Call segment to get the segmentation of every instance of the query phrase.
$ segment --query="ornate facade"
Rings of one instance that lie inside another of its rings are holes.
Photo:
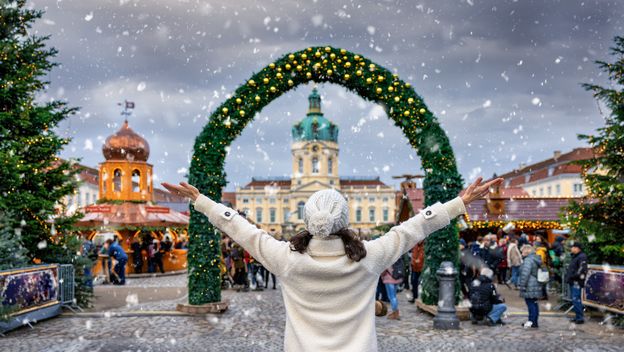
[[[293,141],[291,145],[292,163],[292,177],[270,177],[266,178],[254,177],[251,182],[236,191],[236,206],[269,233],[287,236],[304,228],[303,217],[303,206],[310,195],[318,190],[333,188],[339,191],[347,198],[350,209],[350,227],[365,236],[371,233],[371,229],[381,224],[394,222],[396,205],[394,189],[380,181],[379,177],[341,177],[338,172],[339,162],[338,127],[324,116],[321,109],[321,98],[315,87],[310,95],[307,116],[292,127],[292,135]]]

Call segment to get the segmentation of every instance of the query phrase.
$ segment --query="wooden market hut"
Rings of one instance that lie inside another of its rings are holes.
[[[476,200],[467,206],[466,222],[469,227],[460,231],[460,236],[468,242],[473,241],[478,237],[489,233],[500,234],[503,227],[512,228],[516,235],[526,233],[531,238],[537,235],[542,236],[547,240],[552,243],[563,228],[560,219],[561,209],[567,206],[572,198],[566,197],[557,198],[553,197],[532,197],[521,188],[509,188],[497,187],[490,190],[487,197]]]
[[[133,273],[131,244],[134,239],[149,240],[155,239],[162,241],[168,236],[174,244],[187,240],[187,231],[190,217],[169,207],[154,203],[153,166],[147,162],[150,150],[148,142],[130,128],[127,119],[120,130],[107,138],[102,148],[105,161],[99,164],[99,199],[98,204],[87,206],[79,210],[85,214],[75,225],[90,239],[103,232],[113,232],[119,237],[123,248],[130,258],[125,270],[129,273]],[[187,260],[187,250],[174,245],[171,250],[163,256],[164,271],[186,270]],[[143,250],[143,267],[141,272],[147,272],[147,252]],[[100,272],[100,259],[93,273]]]

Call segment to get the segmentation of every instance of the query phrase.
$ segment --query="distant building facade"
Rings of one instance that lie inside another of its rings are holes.
[[[331,188],[338,190],[346,197],[350,210],[350,227],[365,236],[371,233],[371,229],[380,224],[395,222],[396,190],[385,184],[377,177],[351,177],[339,176],[338,168],[339,164],[338,126],[325,118],[321,110],[321,98],[315,87],[309,97],[309,109],[306,117],[291,128],[293,141],[291,145],[292,163],[292,173],[290,177],[269,177],[265,178],[255,177],[246,186],[237,188],[235,196],[235,206],[269,233],[276,234],[290,234],[304,229],[303,214],[305,202],[311,194],[319,190]]]
[[[508,188],[514,188],[521,187],[530,197],[549,198],[576,198],[585,196],[587,192],[581,176],[581,166],[573,164],[574,161],[591,159],[594,155],[593,148],[576,148],[570,152],[563,154],[559,151],[554,152],[553,157],[527,166],[522,164],[520,168],[499,176],[504,179],[503,187]]]

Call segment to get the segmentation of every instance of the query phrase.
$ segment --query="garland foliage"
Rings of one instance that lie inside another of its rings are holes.
[[[223,169],[230,143],[240,135],[245,126],[268,104],[283,94],[299,85],[312,81],[338,84],[366,99],[384,107],[387,114],[403,132],[422,160],[422,167],[426,173],[425,184],[425,204],[430,205],[438,201],[447,201],[457,196],[462,187],[462,181],[457,169],[453,152],[446,135],[433,115],[408,82],[403,81],[395,74],[360,55],[346,50],[328,47],[311,47],[285,55],[256,73],[247,81],[240,85],[233,95],[213,112],[207,125],[196,139],[188,180],[211,199],[221,199],[221,190],[226,184],[226,175]],[[189,230],[190,237],[188,261],[189,267],[189,304],[201,304],[221,301],[219,266],[220,257],[219,234],[206,217],[192,209]],[[458,263],[458,238],[455,226],[450,226],[431,235],[426,248],[426,266],[430,268],[423,276],[423,300],[429,304],[437,304],[437,280],[434,274],[441,262],[448,260]]]

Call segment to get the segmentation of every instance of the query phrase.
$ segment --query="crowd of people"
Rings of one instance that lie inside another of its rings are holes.
[[[233,288],[240,292],[257,291],[262,291],[268,288],[270,281],[272,281],[272,289],[276,290],[276,276],[270,272],[258,261],[254,258],[238,244],[233,241],[226,235],[222,235],[221,242],[221,269],[222,289]]]
[[[96,245],[89,239],[84,237],[81,251],[83,256],[87,257],[93,261],[101,260],[102,274],[104,278],[104,283],[111,283],[115,285],[125,285],[126,265],[130,264],[130,269],[136,274],[144,273],[144,263],[147,263],[146,268],[146,273],[154,273],[158,271],[161,273],[165,273],[163,261],[164,256],[174,249],[183,249],[187,248],[188,242],[185,240],[181,240],[174,243],[171,237],[167,235],[161,240],[154,238],[152,234],[148,232],[144,232],[128,240],[127,246],[130,248],[130,255],[125,251],[120,239],[117,235],[112,238],[106,239],[102,245]],[[87,285],[92,285],[93,281],[91,268],[85,268],[85,276],[87,279]]]
[[[570,321],[577,324],[584,323],[583,308],[580,297],[587,269],[587,259],[579,243],[572,243],[570,247],[570,265],[564,266],[562,262],[566,261],[565,238],[559,235],[552,245],[542,236],[533,236],[533,241],[524,232],[518,236],[500,231],[498,234],[491,234],[481,237],[477,237],[476,241],[467,244],[464,240],[460,240],[460,286],[465,298],[470,300],[471,319],[475,324],[484,321],[489,325],[505,324],[500,318],[506,309],[504,301],[497,292],[492,280],[496,278],[498,284],[502,284],[519,291],[519,296],[524,299],[528,313],[528,320],[522,325],[527,328],[539,328],[539,307],[538,300],[547,300],[550,287],[561,289],[562,275],[564,279],[564,284],[568,285],[576,316]]]
[[[564,245],[566,239],[559,235],[552,245],[541,236],[537,235],[530,237],[524,233],[518,234],[501,232],[477,237],[475,241],[468,243],[463,239],[459,239],[460,259],[460,285],[463,298],[469,302],[472,323],[493,326],[506,324],[502,318],[507,309],[505,299],[497,292],[496,284],[504,285],[510,289],[519,291],[519,296],[524,299],[528,313],[528,320],[522,325],[527,328],[539,328],[539,300],[547,300],[549,289],[561,289],[562,277],[564,284],[568,286],[575,314],[571,322],[578,324],[584,323],[583,306],[581,302],[581,293],[587,271],[587,259],[579,243],[572,243],[567,252]],[[400,319],[397,293],[407,289],[411,292],[409,302],[413,303],[419,296],[419,281],[424,263],[424,243],[420,243],[381,275],[376,292],[376,300],[390,304],[391,311],[387,319]],[[563,262],[569,262],[565,267]]]

